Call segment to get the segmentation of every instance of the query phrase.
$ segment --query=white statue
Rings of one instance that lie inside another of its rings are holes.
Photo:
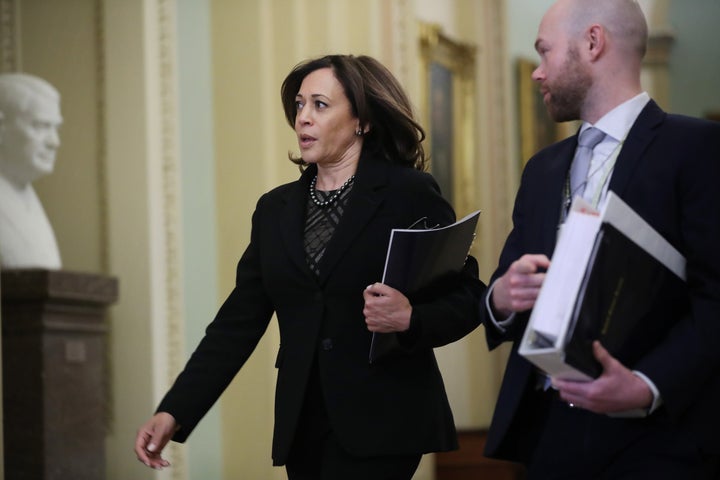
[[[62,122],[60,110],[60,95],[54,87],[38,77],[21,73],[0,73],[0,268],[37,268],[60,269],[61,261],[57,244],[53,230],[32,185],[33,181],[53,171],[57,149],[60,145],[58,128]]]

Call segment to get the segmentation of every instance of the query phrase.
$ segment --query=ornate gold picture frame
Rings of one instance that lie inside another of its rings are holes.
[[[706,119],[720,122],[720,109],[716,109],[718,110],[712,110],[706,111],[704,115]]]
[[[430,157],[430,169],[440,186],[443,194],[453,205],[459,217],[475,209],[475,175],[476,153],[475,140],[476,136],[475,121],[475,47],[451,40],[443,34],[440,27],[434,24],[420,23],[420,49],[422,73],[420,87],[423,124],[427,131],[427,151]]]

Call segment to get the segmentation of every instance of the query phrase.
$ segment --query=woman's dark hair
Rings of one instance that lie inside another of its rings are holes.
[[[323,57],[306,61],[296,65],[283,82],[281,89],[281,97],[286,119],[290,126],[294,129],[296,114],[296,96],[305,77],[313,71],[324,68],[330,68],[341,85],[351,105],[353,114],[360,120],[360,128],[368,130],[364,135],[363,150],[371,153],[390,163],[400,164],[422,170],[426,170],[426,159],[422,142],[425,138],[425,131],[414,118],[410,102],[402,87],[390,71],[374,58],[367,56],[339,55],[329,55]],[[297,158],[290,154],[289,159],[300,166],[308,165],[301,158]]]

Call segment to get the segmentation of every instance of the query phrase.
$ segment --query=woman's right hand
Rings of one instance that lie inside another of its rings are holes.
[[[158,412],[139,429],[136,437],[135,446],[135,451],[137,459],[149,467],[159,470],[170,465],[168,461],[162,458],[161,454],[164,447],[179,427],[173,416],[165,412]]]

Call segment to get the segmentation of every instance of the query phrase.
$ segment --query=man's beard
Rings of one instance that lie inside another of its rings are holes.
[[[568,56],[559,75],[557,75],[558,80],[554,85],[550,85],[550,95],[546,106],[552,119],[557,122],[562,122],[580,119],[582,108],[588,91],[592,83],[592,78],[579,60],[579,53],[576,47],[569,47]]]

